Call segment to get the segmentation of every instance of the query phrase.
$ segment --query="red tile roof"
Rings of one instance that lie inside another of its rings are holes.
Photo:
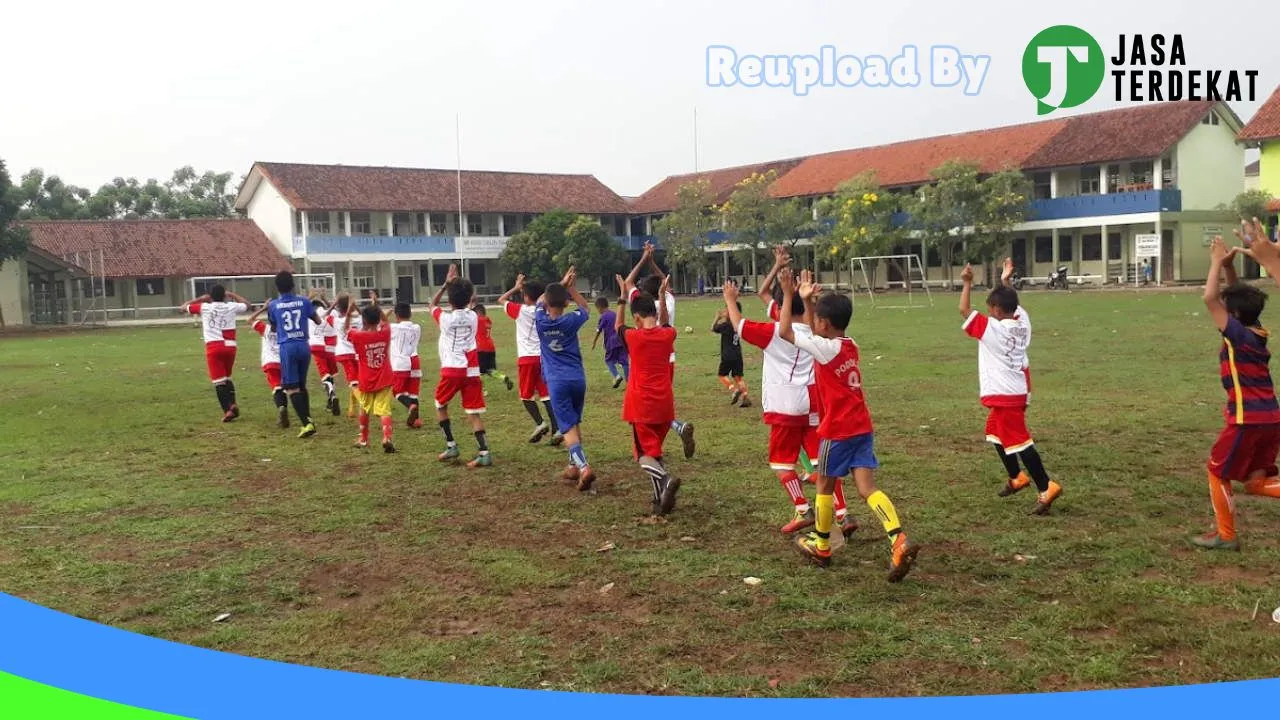
[[[296,210],[419,211],[458,212],[458,171],[449,169],[427,169],[259,162],[254,165]],[[461,174],[462,205],[465,212],[540,213],[559,208],[576,212],[598,214],[627,214],[629,209],[626,202],[592,175],[577,175],[463,170]]]
[[[1280,86],[1278,86],[1268,99],[1259,109],[1238,135],[1238,140],[1246,140],[1259,141],[1280,138]]]
[[[803,158],[792,159],[738,166],[688,174],[669,176],[631,202],[631,212],[637,214],[648,214],[666,212],[674,209],[677,204],[677,192],[681,186],[698,181],[707,181],[715,204],[724,203],[732,193],[737,183],[755,173],[765,174],[772,169],[782,176],[799,164]]]
[[[783,197],[829,194],[842,182],[870,169],[876,171],[878,183],[887,187],[917,184],[928,180],[929,172],[947,160],[962,159],[977,162],[982,172],[994,172],[1009,166],[1027,170],[1157,157],[1174,145],[1202,119],[1214,103],[1206,102],[1166,102],[976,131],[918,139],[884,145],[814,155],[807,158],[772,185],[771,194]]]
[[[47,253],[74,262],[76,253],[82,254],[80,265],[88,267],[88,253],[94,253],[94,269],[97,274],[97,253],[100,249],[107,278],[170,277],[265,274],[291,269],[291,265],[253,221],[240,219],[189,219],[182,220],[38,221],[26,222],[33,245]]]

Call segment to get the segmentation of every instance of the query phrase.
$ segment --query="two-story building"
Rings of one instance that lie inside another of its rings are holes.
[[[582,175],[300,164],[257,162],[240,187],[235,207],[256,222],[301,273],[333,273],[339,289],[379,291],[379,295],[423,303],[443,283],[449,264],[457,262],[482,295],[498,294],[504,289],[497,260],[509,237],[523,229],[536,215],[559,208],[594,217],[614,236],[630,235],[628,203],[593,176]]]
[[[1268,228],[1275,228],[1280,214],[1280,87],[1279,86],[1259,109],[1238,135],[1238,139],[1247,146],[1259,148],[1260,152],[1259,160],[1254,164],[1256,175],[1253,186],[1269,193],[1274,198],[1268,207],[1269,213],[1267,220]]]

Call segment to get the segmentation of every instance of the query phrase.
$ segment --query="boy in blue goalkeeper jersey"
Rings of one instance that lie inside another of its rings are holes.
[[[560,283],[552,283],[545,288],[541,301],[536,306],[534,322],[541,348],[541,363],[550,398],[551,410],[569,448],[570,463],[562,476],[567,480],[577,480],[577,490],[588,491],[596,478],[589,464],[581,444],[580,422],[585,401],[586,381],[578,336],[579,329],[590,320],[587,301],[576,289],[576,269],[571,266]],[[570,298],[578,306],[572,310],[567,309]]]
[[[320,324],[321,320],[309,298],[294,294],[295,285],[292,272],[284,271],[277,274],[275,283],[279,296],[268,303],[267,316],[272,329],[277,335],[280,357],[282,386],[289,398],[302,426],[299,437],[303,438],[315,435],[316,429],[310,414],[309,396],[306,387],[306,377],[311,358],[308,323]]]

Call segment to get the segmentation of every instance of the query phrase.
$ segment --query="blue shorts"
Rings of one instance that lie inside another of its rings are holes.
[[[823,439],[821,443],[817,470],[821,475],[842,478],[848,475],[856,468],[878,469],[879,465],[874,452],[873,434],[871,432],[840,440],[831,440]]]
[[[548,386],[551,410],[561,433],[580,424],[585,403],[586,384],[585,378],[581,380],[559,381]]]
[[[286,389],[298,389],[305,386],[308,369],[311,361],[311,356],[309,344],[305,342],[289,342],[279,346],[281,374],[281,384]]]

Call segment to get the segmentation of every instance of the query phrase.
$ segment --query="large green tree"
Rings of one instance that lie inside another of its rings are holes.
[[[834,196],[820,201],[817,206],[822,231],[814,238],[815,253],[824,262],[832,265],[838,285],[842,268],[848,267],[852,257],[888,254],[903,237],[902,231],[893,225],[893,216],[897,209],[894,197],[880,186],[873,171],[867,171],[839,185]],[[873,278],[879,261],[870,261],[868,269]]]
[[[1006,249],[1014,227],[1026,221],[1030,210],[1030,200],[1033,190],[1032,181],[1018,169],[1010,167],[995,173],[982,180],[980,186],[981,201],[979,211],[974,223],[974,234],[969,241],[969,260],[979,260],[983,265],[988,279],[995,277],[994,266]]]
[[[578,276],[588,280],[592,287],[607,287],[605,280],[612,282],[613,275],[625,271],[628,256],[621,246],[598,221],[586,216],[579,216],[564,230],[563,243],[553,258],[557,268],[576,267]]]
[[[19,215],[22,198],[21,190],[13,185],[3,160],[0,158],[0,268],[3,268],[5,262],[22,257],[27,252],[29,245],[29,238],[27,229],[16,224]],[[2,304],[0,307],[0,328],[4,328],[5,322]]]
[[[1265,220],[1267,213],[1266,206],[1274,199],[1269,191],[1256,188],[1240,192],[1231,202],[1222,208],[1231,211],[1240,218],[1244,220],[1250,220],[1255,217]]]
[[[20,201],[19,219],[78,219],[90,217],[85,208],[85,202],[90,196],[90,191],[84,188],[64,183],[58,175],[48,175],[40,168],[34,168],[23,174],[16,189]]]
[[[168,181],[162,183],[153,178],[143,181],[133,178],[117,177],[91,193],[88,189],[64,183],[57,175],[46,175],[42,169],[34,168],[23,175],[18,190],[21,204],[20,215],[21,219],[124,219],[214,217],[230,217],[235,214],[232,173],[198,172],[189,165],[176,170]]]
[[[719,227],[720,219],[714,208],[714,198],[708,181],[700,180],[678,187],[676,208],[656,223],[655,231],[666,253],[666,261],[677,279],[682,278],[687,281],[705,274],[709,265],[709,258],[705,249],[709,233]]]
[[[772,246],[783,245],[793,249],[798,241],[813,230],[812,213],[797,199],[782,200],[769,194],[769,187],[777,177],[776,171],[771,170],[765,173],[755,173],[739,182],[730,196],[718,209],[725,229],[742,247],[736,254],[745,267],[751,267],[755,260],[757,269],[769,261]]]
[[[909,218],[908,227],[917,234],[926,250],[931,247],[939,256],[944,272],[944,278],[949,288],[953,284],[952,269],[956,252],[967,234],[971,233],[982,211],[983,197],[978,164],[965,160],[949,160],[930,172],[930,182],[920,187],[908,205]]]
[[[531,279],[548,282],[558,279],[569,265],[577,265],[579,277],[590,279],[594,285],[603,277],[622,271],[626,264],[625,252],[596,220],[558,208],[538,216],[521,232],[510,238],[500,258],[505,284],[512,284],[517,274],[523,273]]]

